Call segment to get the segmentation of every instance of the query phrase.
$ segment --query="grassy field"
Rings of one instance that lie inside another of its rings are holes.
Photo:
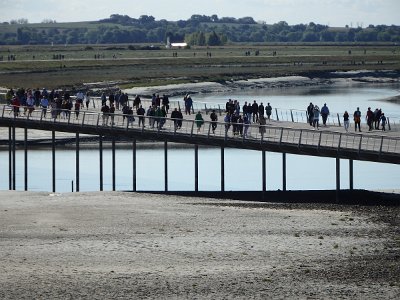
[[[167,84],[181,82],[212,81],[293,75],[315,76],[319,74],[334,71],[359,70],[393,70],[400,71],[400,47],[391,45],[295,45],[239,45],[210,48],[202,47],[187,49],[165,49],[163,45],[156,45],[160,50],[130,50],[127,45],[107,45],[33,46],[0,46],[0,56],[4,57],[0,64],[0,87],[30,87],[65,88],[79,87],[85,83],[105,82],[110,85],[117,84],[124,87]],[[15,55],[16,61],[8,61],[8,55]],[[54,59],[55,55],[64,56],[62,60]],[[250,51],[250,56],[245,55],[245,51]],[[101,59],[95,59],[95,55],[100,55]],[[177,57],[173,57],[173,52],[177,52]],[[256,51],[260,52],[258,56],[254,55]],[[211,52],[211,57],[206,55]],[[139,44],[134,47],[140,48]]]

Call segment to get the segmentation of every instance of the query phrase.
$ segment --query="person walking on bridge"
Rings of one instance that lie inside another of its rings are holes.
[[[272,112],[272,107],[269,102],[268,104],[267,102],[267,106],[265,108],[266,113],[268,121],[270,121],[270,119]]]
[[[197,128],[197,132],[199,133],[201,129],[201,127],[204,123],[204,120],[200,111],[199,110],[195,117],[195,121]]]
[[[316,105],[314,106],[313,117],[313,125],[314,129],[320,130],[319,129],[319,123],[320,111],[318,106]]]
[[[217,125],[218,117],[215,111],[216,110],[212,110],[212,113],[210,114],[211,124],[212,129],[212,133],[215,134],[215,130],[217,127]]]
[[[326,104],[326,102],[323,107],[321,109],[321,114],[324,127],[325,126],[326,126],[327,119],[329,114],[329,109]]]
[[[373,125],[373,113],[370,107],[369,106],[366,114],[366,118],[369,129],[369,131],[372,131]]]
[[[102,115],[102,125],[104,126],[108,126],[108,121],[110,110],[110,109],[106,102],[102,107],[101,109]]]
[[[360,112],[359,107],[356,108],[358,109],[354,112],[353,116],[355,124],[355,131],[357,131],[357,126],[359,130],[360,133],[361,131],[360,125],[361,121],[361,110]]]
[[[311,125],[309,126],[313,126],[313,122],[314,118],[313,114],[314,112],[314,106],[311,101],[309,105],[307,108],[308,122]]]
[[[258,116],[258,109],[259,107],[256,101],[255,99],[251,107],[252,112],[253,116],[253,123],[258,122],[259,117]]]
[[[348,132],[349,124],[349,115],[347,111],[345,111],[343,116],[344,124],[345,131]]]

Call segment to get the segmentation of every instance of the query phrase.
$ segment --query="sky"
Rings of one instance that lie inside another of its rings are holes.
[[[169,21],[188,20],[193,14],[197,14],[210,16],[215,14],[219,17],[253,17],[255,21],[261,21],[271,24],[281,21],[286,21],[289,25],[314,23],[336,27],[343,27],[347,25],[351,27],[366,27],[370,25],[400,25],[400,0],[195,0],[111,0],[105,1],[99,0],[0,0],[0,22],[6,22],[22,18],[28,19],[29,23],[39,23],[46,19],[55,20],[59,23],[63,22],[94,21],[107,18],[112,14],[128,15],[133,18],[138,18],[142,15],[152,15],[156,20],[165,19]]]

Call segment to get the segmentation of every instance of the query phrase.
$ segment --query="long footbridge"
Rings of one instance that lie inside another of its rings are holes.
[[[400,137],[396,134],[386,134],[375,131],[358,133],[343,132],[341,128],[332,126],[328,128],[322,127],[318,130],[307,128],[307,125],[294,123],[271,121],[265,125],[253,124],[229,124],[222,121],[212,124],[203,112],[204,121],[200,128],[192,116],[186,116],[181,120],[169,118],[159,118],[135,115],[131,116],[118,113],[105,115],[99,111],[81,110],[78,115],[73,111],[60,111],[56,114],[38,109],[24,115],[21,107],[19,115],[14,114],[12,107],[4,105],[0,107],[0,127],[9,128],[10,174],[10,189],[15,188],[15,155],[16,141],[15,128],[23,128],[24,134],[25,154],[28,149],[28,130],[40,130],[52,132],[53,148],[53,162],[54,155],[55,131],[76,134],[77,160],[77,190],[79,190],[79,134],[95,136],[99,138],[101,148],[103,137],[108,137],[112,139],[115,147],[114,139],[132,140],[134,149],[137,140],[156,141],[165,143],[165,156],[167,156],[167,142],[190,144],[195,145],[196,165],[196,172],[198,172],[197,159],[198,145],[221,147],[221,190],[224,190],[224,148],[235,148],[262,151],[263,155],[263,191],[265,188],[265,152],[277,152],[283,154],[283,190],[286,190],[286,154],[296,154],[336,158],[337,189],[340,189],[340,159],[347,159],[350,163],[350,188],[353,188],[353,160],[400,164]],[[233,132],[233,126],[243,126],[242,134]],[[136,190],[136,173],[134,172],[133,190]],[[165,190],[168,190],[167,179],[167,172],[165,172]],[[102,190],[102,170],[99,189]],[[139,118],[143,118],[143,123],[139,125]],[[113,180],[113,190],[115,187],[115,174]],[[55,181],[53,177],[53,190],[55,190]],[[198,188],[197,177],[196,173],[196,189]],[[167,168],[167,163],[165,158],[165,168]],[[102,160],[99,167],[102,168]],[[131,117],[135,119],[132,123]]]

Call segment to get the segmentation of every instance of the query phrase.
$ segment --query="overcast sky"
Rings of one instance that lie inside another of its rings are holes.
[[[248,16],[252,17],[257,21],[264,21],[270,24],[285,20],[290,25],[302,23],[306,24],[310,22],[332,26],[359,26],[366,27],[370,24],[400,25],[400,0],[195,0],[110,0],[106,1],[100,0],[0,0],[0,22],[9,21],[13,19],[26,18],[31,23],[38,23],[45,19],[52,19],[58,22],[91,21],[109,17],[112,14],[121,14],[136,18],[142,15],[153,15],[157,20],[164,19],[172,21],[189,19],[193,14],[209,15],[215,14],[219,17],[233,17],[238,18]]]

